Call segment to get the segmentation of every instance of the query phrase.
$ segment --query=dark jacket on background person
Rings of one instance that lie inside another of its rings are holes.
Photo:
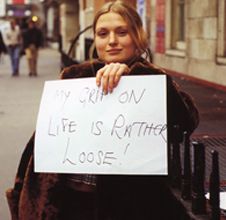
[[[31,44],[35,45],[36,48],[38,48],[42,46],[43,41],[43,37],[42,33],[40,29],[36,27],[32,27],[34,28],[28,28],[25,32],[24,30],[23,37],[23,47],[24,49],[28,48]]]
[[[110,212],[118,220],[138,220],[155,219],[164,220],[173,218],[170,214],[173,204],[169,201],[171,197],[170,191],[165,183],[166,177],[125,175],[97,175],[97,205],[98,209],[97,214],[97,220],[106,220]],[[13,189],[9,189],[6,193],[13,219],[26,220],[60,220],[59,215],[60,207],[64,193],[65,183],[65,178],[67,174],[34,173],[34,156],[33,152],[34,148],[35,136],[34,133],[26,146],[22,156],[15,180],[15,184]],[[190,135],[197,126],[199,121],[198,112],[191,99],[186,93],[180,92],[177,86],[176,87],[169,75],[167,80],[168,134],[169,141],[172,141],[173,136],[172,129],[173,125],[179,125],[181,133],[186,130]],[[61,76],[62,79],[70,79],[82,77],[94,77],[97,70],[103,67],[104,63],[97,61],[93,61],[93,63],[87,62],[64,69]],[[130,66],[130,75],[167,74],[162,70],[157,68],[152,64],[141,59]],[[73,218],[76,219],[76,212]]]

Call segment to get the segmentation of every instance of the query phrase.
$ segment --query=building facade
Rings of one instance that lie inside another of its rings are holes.
[[[199,79],[215,85],[226,87],[226,4],[225,0],[132,0],[124,0],[136,7],[142,19],[149,38],[150,48],[153,54],[153,62],[158,65],[170,71]],[[63,41],[63,49],[67,52],[71,42],[78,32],[91,25],[95,12],[108,0],[60,0],[60,31]],[[77,60],[83,60],[85,57],[85,49],[86,39],[93,39],[91,28],[80,36],[75,48],[74,54]]]
[[[226,86],[226,0],[204,0],[200,1],[196,0],[156,0],[152,1],[151,24],[152,22],[151,46],[154,56],[154,62],[159,65],[167,69],[206,81],[218,85]]]

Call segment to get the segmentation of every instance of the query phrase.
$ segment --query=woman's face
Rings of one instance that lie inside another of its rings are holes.
[[[129,61],[135,54],[136,49],[135,44],[129,32],[128,25],[121,15],[113,12],[110,12],[105,14],[101,15],[97,21],[95,31],[95,44],[97,52],[99,58],[107,63],[114,62],[121,62],[121,63]]]

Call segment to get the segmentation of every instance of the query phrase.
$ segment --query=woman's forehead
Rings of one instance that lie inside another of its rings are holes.
[[[114,12],[107,12],[109,13],[102,14],[98,19],[96,25],[96,29],[103,28],[109,28],[115,26],[126,26],[128,25],[124,18],[119,14]]]

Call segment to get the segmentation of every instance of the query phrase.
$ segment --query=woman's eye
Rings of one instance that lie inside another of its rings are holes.
[[[117,31],[118,35],[123,36],[127,35],[128,33],[128,31],[126,30],[118,30],[118,33]]]
[[[107,32],[105,31],[99,31],[101,32],[97,32],[97,36],[102,37],[103,37],[107,36]]]

